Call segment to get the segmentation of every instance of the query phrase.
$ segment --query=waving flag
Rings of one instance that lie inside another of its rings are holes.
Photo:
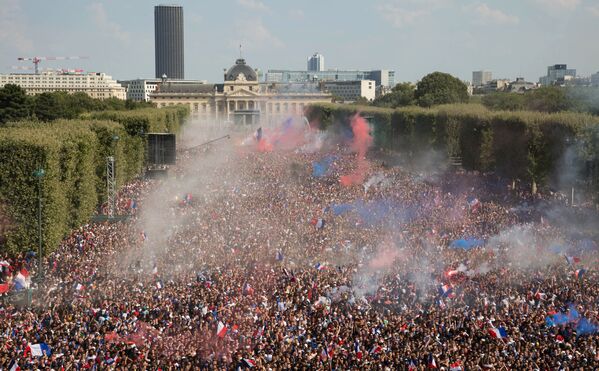
[[[494,327],[488,330],[489,335],[493,338],[499,339],[503,339],[507,338],[507,333],[504,327],[500,327],[496,328]]]
[[[474,213],[476,213],[480,207],[481,205],[480,200],[479,202],[478,198],[472,197],[468,197],[467,201],[471,212]]]
[[[444,285],[442,285],[439,289],[439,294],[443,297],[451,298],[455,297],[455,292],[454,294],[453,289],[450,285],[446,284]]]
[[[12,360],[10,364],[9,365],[9,371],[20,371],[21,369],[18,364],[18,361]]]
[[[217,336],[223,339],[227,332],[227,327],[220,321],[218,322],[217,331]]]
[[[251,368],[255,367],[256,365],[256,364],[255,360],[246,358],[244,358],[243,361],[243,363],[246,367]]]
[[[24,270],[21,270],[14,279],[15,286],[15,290],[20,290],[24,289],[29,288],[30,284],[30,281],[28,272],[25,269],[26,275],[22,274]]]
[[[574,275],[577,280],[582,280],[583,277],[586,272],[586,270],[584,269],[579,269],[575,271]]]
[[[325,223],[324,219],[320,218],[318,218],[316,223],[315,225],[316,229],[320,229],[324,228],[325,224]]]
[[[463,370],[461,366],[461,361],[457,361],[451,364],[450,365],[450,371],[461,371]]]
[[[39,343],[37,344],[31,344],[25,349],[24,356],[26,352],[27,354],[31,353],[32,356],[36,357],[40,357],[45,355],[49,357],[52,354],[51,349],[46,343]]]
[[[573,256],[569,256],[565,255],[565,258],[568,264],[570,265],[574,265],[578,263],[580,263],[581,259],[579,257]]]
[[[370,354],[377,354],[381,352],[383,348],[379,345],[377,344],[376,343],[370,351]]]
[[[427,367],[430,368],[436,369],[437,367],[436,361],[431,352],[428,357],[428,360]]]
[[[318,270],[322,270],[326,269],[326,265],[324,263],[320,264],[322,263],[317,263],[315,266],[316,269]]]

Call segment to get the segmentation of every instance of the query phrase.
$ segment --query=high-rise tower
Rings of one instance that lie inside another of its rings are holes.
[[[183,10],[182,6],[176,5],[159,5],[154,8],[155,22],[155,78],[161,78],[164,74],[170,79],[184,79],[184,29]]]

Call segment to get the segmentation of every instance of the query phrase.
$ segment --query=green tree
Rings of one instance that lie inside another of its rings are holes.
[[[482,97],[482,104],[488,108],[492,110],[507,110],[509,111],[524,110],[526,105],[526,99],[524,95],[516,93],[495,92],[495,93],[488,94]]]
[[[417,85],[415,95],[418,105],[425,107],[429,107],[435,105],[467,102],[468,98],[467,87],[465,83],[449,74],[440,72],[434,72],[424,77]]]
[[[570,106],[565,90],[556,86],[550,86],[548,87],[543,87],[535,90],[527,94],[526,105],[528,110],[553,113],[568,110]]]
[[[16,121],[27,118],[30,114],[30,101],[24,89],[17,85],[12,84],[8,84],[1,88],[0,89],[0,124],[10,121]]]
[[[369,105],[370,103],[370,101],[366,98],[362,96],[359,96],[354,102],[354,104],[359,105]]]
[[[415,99],[414,95],[415,91],[415,88],[410,82],[396,84],[389,93],[376,98],[372,103],[372,105],[380,107],[393,108],[412,105],[415,103]]]
[[[42,121],[53,121],[57,119],[65,117],[65,109],[64,105],[65,103],[63,97],[55,93],[43,93],[35,96],[33,108],[33,112],[38,119]]]

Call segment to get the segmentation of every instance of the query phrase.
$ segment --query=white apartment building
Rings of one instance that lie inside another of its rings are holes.
[[[359,97],[363,97],[370,101],[374,100],[376,96],[376,82],[373,80],[359,80],[355,81],[323,81],[322,86],[323,90],[332,94],[342,99],[346,102],[355,102]]]
[[[0,75],[0,88],[7,84],[14,84],[21,87],[30,95],[34,95],[49,92],[64,91],[71,94],[82,92],[87,94],[91,97],[101,99],[111,98],[126,99],[126,95],[125,88],[119,84],[110,76],[103,73],[81,73],[46,72],[39,74],[31,74],[21,73]]]
[[[136,80],[118,81],[119,85],[120,84],[125,88],[126,92],[126,97],[128,100],[139,101],[150,101],[150,94],[154,92],[157,86],[161,81],[160,79],[134,79]]]
[[[150,95],[156,91],[157,87],[162,82],[162,79],[136,79],[132,80],[119,80],[118,83],[124,87],[126,91],[126,97],[128,100],[139,101],[150,101]],[[176,83],[180,85],[195,85],[205,83],[207,82],[204,80],[175,80],[167,79],[163,82],[170,83]]]

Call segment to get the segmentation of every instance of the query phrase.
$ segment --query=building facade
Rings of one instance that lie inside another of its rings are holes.
[[[235,117],[239,115],[259,115],[263,123],[274,122],[279,122],[292,115],[303,115],[306,107],[310,104],[332,102],[331,94],[319,91],[308,85],[293,86],[292,84],[268,84],[259,82],[257,72],[245,63],[244,59],[238,59],[235,64],[225,72],[223,84],[208,84],[204,83],[188,84],[168,80],[159,84],[155,92],[150,94],[151,101],[156,103],[158,107],[170,106],[179,104],[188,105],[191,111],[192,116],[202,120],[218,122],[236,122]]]
[[[159,5],[154,7],[155,43],[155,77],[160,79],[164,75],[172,79],[184,79],[184,27],[183,10],[182,6],[176,5]]]
[[[146,101],[146,102],[150,100],[150,94],[154,92],[159,84],[161,83],[162,79],[135,79],[133,80],[128,80],[118,81],[126,90],[126,96],[128,100],[139,101]],[[194,80],[168,80],[182,84],[199,84],[206,83],[206,81]]]
[[[391,70],[336,70],[314,71],[281,70],[269,69],[266,74],[266,82],[277,83],[306,83],[324,81],[345,81],[368,80],[374,80],[377,86],[384,86],[389,89],[395,86],[395,71]]]
[[[376,94],[376,84],[374,80],[358,80],[356,81],[323,81],[321,84],[324,91],[330,92],[333,96],[341,98],[345,102],[353,102],[357,100],[361,97],[365,98],[369,101],[375,100]]]
[[[19,85],[30,95],[40,94],[46,92],[64,91],[71,94],[76,93],[85,93],[93,98],[102,99],[113,98],[126,99],[126,90],[110,76],[103,73],[71,73],[45,72],[40,74],[14,74],[0,75],[0,87],[9,84]]]
[[[324,63],[324,56],[318,53],[316,53],[312,55],[312,56],[308,58],[307,65],[307,71],[313,72],[318,71],[323,71],[325,70]]]
[[[548,66],[547,75],[540,77],[539,82],[542,86],[557,85],[565,85],[567,82],[576,78],[576,69],[568,69],[566,64],[557,64],[552,66]]]
[[[473,87],[480,87],[485,85],[491,81],[493,80],[491,71],[473,71],[472,76],[472,83]]]

